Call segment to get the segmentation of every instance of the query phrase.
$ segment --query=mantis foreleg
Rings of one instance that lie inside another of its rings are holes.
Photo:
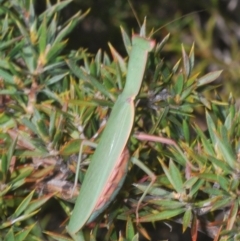
[[[80,146],[78,158],[77,164],[75,177],[73,189],[72,187],[72,195],[77,185],[78,181],[79,173],[80,169],[80,165],[82,161],[82,155],[84,146],[89,146],[95,148],[97,147],[97,144],[93,142],[85,140],[83,140]]]

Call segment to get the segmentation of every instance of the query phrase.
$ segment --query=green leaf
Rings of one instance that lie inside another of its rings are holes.
[[[10,228],[8,232],[4,238],[4,241],[15,241],[14,232],[13,233],[13,228]]]
[[[170,160],[169,167],[169,172],[171,176],[172,182],[174,183],[172,183],[175,189],[178,193],[182,193],[184,191],[183,188],[183,183],[181,174],[179,170],[172,160]]]
[[[36,121],[36,125],[38,133],[38,134],[44,142],[48,143],[50,141],[50,137],[49,136],[47,127],[46,123],[43,119],[39,119],[41,120]]]
[[[181,61],[182,60],[178,60],[172,69],[173,74],[176,74],[177,70],[178,71]]]
[[[160,52],[163,48],[164,46],[167,42],[169,40],[170,34],[167,34],[160,43],[157,43],[156,48],[156,53]]]
[[[172,210],[167,210],[157,213],[144,216],[139,218],[139,222],[152,222],[164,220],[167,220],[180,214],[184,212],[185,212],[185,208],[180,208]]]
[[[1,184],[0,196],[2,199],[2,195],[3,196],[11,190],[11,185],[7,185]],[[1,181],[2,183],[2,180]]]
[[[14,77],[14,76],[10,74],[6,71],[5,71],[2,69],[0,69],[0,75],[4,82],[8,84],[15,84]]]
[[[194,66],[195,57],[194,54],[194,43],[193,42],[190,52],[189,57],[189,61],[191,72]]]
[[[186,204],[182,202],[177,201],[169,199],[170,197],[175,198],[173,194],[172,196],[165,197],[168,199],[161,199],[161,198],[159,199],[157,198],[149,201],[149,203],[154,204],[160,206],[160,208],[164,210],[167,209],[177,209],[183,207],[185,207]],[[176,196],[177,196],[176,192],[175,195]]]
[[[139,234],[137,233],[132,239],[131,241],[139,241]]]
[[[28,214],[35,211],[41,207],[45,203],[54,195],[52,194],[48,194],[50,195],[46,195],[30,202],[29,204],[25,209],[24,214]]]
[[[0,229],[2,229],[8,227],[16,223],[20,222],[24,220],[26,220],[35,215],[40,211],[38,210],[35,212],[31,213],[27,215],[23,215],[16,218],[9,220],[11,221],[6,221],[2,223],[1,222]]]
[[[229,145],[229,143],[228,139],[220,139],[220,136],[217,140],[217,146],[219,147],[219,151],[220,151],[224,159],[229,165],[230,167],[234,169],[235,168],[236,160],[236,156],[233,151],[231,147],[231,145]]]
[[[213,145],[214,146],[216,145],[217,139],[215,134],[216,132],[216,128],[215,124],[208,111],[206,111],[206,118],[208,129]]]
[[[202,208],[207,207],[208,209],[212,208],[210,207],[219,200],[222,200],[222,196],[212,196],[211,194],[211,198],[206,199],[202,201],[196,201],[194,205],[194,206],[198,208]]]
[[[231,114],[233,113],[229,113],[225,119],[224,126],[225,126],[227,130],[231,130],[231,128],[233,125],[234,119],[233,121],[234,116]]]
[[[6,112],[2,112],[1,114],[0,112],[0,130],[4,130],[4,132],[7,130],[11,129],[16,127],[16,120],[7,113]],[[8,134],[0,133],[0,138],[4,137],[3,136],[3,135],[7,135]]]
[[[237,219],[239,207],[239,206],[237,199],[236,202],[235,200],[231,206],[230,213],[227,220],[227,230],[232,230],[234,226],[234,225],[237,221]]]
[[[71,32],[75,25],[75,24],[74,22],[70,22],[68,25],[59,32],[53,44],[53,46],[55,45],[64,39],[64,36],[65,38],[67,34]]]
[[[185,76],[186,80],[188,78],[191,72],[190,63],[189,58],[186,53],[183,44],[182,46],[182,50],[183,66],[184,68],[183,69]]]
[[[132,47],[131,40],[130,38],[122,27],[120,27],[123,41],[124,43],[125,48],[128,54],[129,57],[130,55],[131,49]]]
[[[60,53],[61,52],[62,52],[65,47],[67,43],[67,40],[60,42],[58,42],[54,43],[51,47],[49,44],[49,51],[48,49],[46,57],[46,61],[48,64],[51,60],[56,58],[56,55],[57,57]]]
[[[14,150],[15,150],[18,138],[15,138],[12,142],[8,150],[7,161],[6,170],[5,168],[6,172],[9,168],[11,162],[12,156],[13,158]]]
[[[103,64],[106,65],[110,65],[112,61],[111,62],[109,55],[108,57],[107,53],[104,52],[103,60]]]
[[[198,177],[200,177],[211,182],[215,182],[219,184],[225,191],[228,191],[229,190],[229,186],[230,184],[228,179],[223,176],[217,174],[209,173],[204,172],[204,173],[199,174]]]
[[[57,111],[55,111],[54,108],[50,114],[50,118],[49,129],[48,128],[49,135],[51,139],[52,140],[56,131],[57,127],[56,128],[55,124],[57,117]]]
[[[42,22],[40,26],[38,31],[39,41],[38,40],[39,50],[40,56],[42,55],[44,56],[46,52],[47,42],[47,22],[45,17],[44,17]]]
[[[47,88],[45,88],[42,90],[40,92],[45,94],[48,98],[56,101],[59,103],[63,104],[63,101],[57,93],[53,91],[50,90],[52,89],[45,87]]]
[[[176,94],[180,95],[183,89],[184,83],[184,79],[182,74],[181,73],[178,77],[174,86],[175,92]]]
[[[212,162],[212,163],[215,168],[216,171],[217,169],[219,173],[219,169],[222,169],[222,172],[225,174],[232,174],[233,171],[231,167],[230,169],[230,166],[226,163],[221,160],[218,159],[213,156],[208,156],[210,162]]]
[[[190,86],[190,87],[184,89],[181,94],[180,99],[180,101],[185,101],[189,96],[190,95],[191,95],[195,88],[194,86]]]
[[[209,73],[202,77],[197,80],[197,85],[198,87],[209,84],[210,83],[214,81],[221,75],[222,71],[222,70],[220,71],[216,71]]]
[[[37,130],[36,126],[32,123],[33,122],[28,119],[29,118],[24,117],[20,120],[21,124],[22,124],[26,126],[30,130],[34,133],[37,134]]]
[[[45,82],[45,85],[51,85],[56,83],[60,80],[64,78],[65,76],[69,74],[68,71],[67,73],[56,75],[51,78]]]
[[[212,188],[205,187],[203,191],[208,194],[212,196],[214,195],[215,196],[227,196],[228,194],[228,192],[227,192],[222,189],[218,189],[214,187]]]
[[[17,38],[13,38],[7,41],[1,41],[0,44],[0,50],[3,51],[3,50],[11,45],[12,45],[21,39],[23,37],[15,37]]]
[[[214,150],[210,142],[206,137],[202,130],[196,125],[195,124],[195,129],[200,139],[201,137],[201,143],[203,146],[204,152],[209,155],[212,156],[216,155],[215,154]]]
[[[21,52],[20,51],[21,57],[22,57],[24,61],[27,66],[29,72],[34,75],[35,73],[35,72],[37,65],[37,55],[34,48],[32,46],[28,45],[25,48],[24,46]]]
[[[19,181],[24,179],[24,178],[28,176],[33,172],[34,168],[33,166],[27,166],[23,167],[19,169],[15,169],[13,173],[12,171],[11,178],[11,182],[9,183],[14,184]]]
[[[171,194],[172,193],[162,188],[158,187],[155,187],[153,186],[149,189],[148,194],[155,196],[162,197],[170,197]],[[138,184],[133,184],[133,186],[134,186],[143,192],[148,188],[149,184],[150,183],[136,183]]]
[[[21,213],[25,211],[25,210],[28,206],[33,196],[34,192],[33,190],[32,192],[28,193],[30,194],[26,196],[22,202],[15,211],[13,215],[14,218],[19,217],[17,216],[21,215]]]
[[[52,44],[55,38],[56,34],[58,30],[58,14],[54,14],[48,27],[47,30],[48,35],[47,36],[48,44]]]
[[[81,20],[89,13],[90,9],[88,9],[85,13],[81,14],[81,11],[78,11],[74,16],[73,15],[71,19],[69,19],[69,23],[59,32],[53,44],[54,44],[63,40],[76,26],[80,21]]]
[[[91,232],[90,235],[90,240],[88,241],[96,241],[96,239],[95,235]]]
[[[192,211],[193,210],[189,209],[184,213],[183,220],[183,234],[190,225],[192,218]]]
[[[193,197],[194,195],[198,193],[198,192],[205,182],[205,180],[201,179],[199,179],[192,187],[188,195],[189,197]]]
[[[126,238],[127,240],[131,240],[133,239],[135,234],[134,229],[133,223],[130,217],[128,217],[126,225]]]
[[[123,88],[123,80],[122,75],[123,77],[120,66],[118,62],[114,63],[116,64],[116,80],[118,84],[118,87],[121,91]]]
[[[99,77],[101,72],[101,68],[102,62],[101,64],[102,57],[102,53],[101,49],[99,49],[95,57],[95,61],[94,61],[96,65],[96,76],[98,76]]]
[[[4,89],[0,90],[0,95],[15,95],[19,92],[15,89]]]
[[[192,186],[200,179],[198,177],[194,176],[195,177],[190,177],[184,184],[184,188],[188,189],[192,188]]]
[[[190,126],[188,121],[185,119],[183,121],[182,127],[184,135],[184,137],[187,143],[190,144],[190,130],[189,126]]]
[[[214,203],[213,204],[211,210],[212,211],[224,208],[224,207],[229,206],[229,204],[233,201],[232,198],[233,197],[220,197],[222,198]]]
[[[78,233],[70,235],[74,238],[72,240],[71,238],[70,240],[69,238],[59,234],[51,232],[47,231],[49,232],[44,232],[48,235],[53,238],[57,241],[73,241],[73,240],[74,239],[74,240],[75,241],[75,240],[80,241],[85,241],[85,239],[82,231],[79,231]]]
[[[39,16],[39,20],[42,21],[43,21],[44,18],[49,19],[50,19],[51,16],[65,7],[70,3],[73,1],[71,0],[67,0],[60,2],[52,6],[47,8],[47,10],[46,10]]]
[[[79,149],[81,144],[81,140],[77,139],[79,140],[73,140],[67,143],[63,146],[61,148],[59,152],[60,154],[64,156],[68,156],[72,154],[80,152],[79,151]]]
[[[115,97],[110,93],[109,92],[99,81],[92,76],[91,76],[86,73],[75,64],[73,60],[68,60],[67,63],[70,68],[75,75],[79,78],[89,83],[90,83],[103,94],[107,97],[111,99],[111,100],[115,100]]]
[[[124,59],[115,49],[109,42],[108,46],[109,45],[110,50],[113,57],[114,61],[118,62],[121,70],[121,72],[126,73],[127,71],[126,63]]]
[[[22,230],[17,233],[16,233],[15,237],[15,241],[23,241],[27,240],[28,235],[34,227],[36,224],[37,223],[35,223],[31,225],[23,228]]]

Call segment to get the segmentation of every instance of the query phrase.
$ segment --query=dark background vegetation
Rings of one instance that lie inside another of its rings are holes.
[[[240,4],[238,0],[204,0],[200,1],[162,0],[133,0],[131,3],[135,10],[137,17],[141,22],[147,15],[148,27],[149,30],[165,26],[153,36],[159,40],[164,37],[167,33],[171,32],[171,41],[165,49],[169,55],[165,58],[173,58],[176,53],[181,51],[181,47],[180,42],[189,47],[194,41],[196,47],[195,50],[197,60],[200,62],[197,68],[201,71],[205,72],[222,69],[224,70],[221,80],[224,88],[220,88],[227,98],[230,91],[236,96],[240,89],[238,86],[240,73],[239,67],[240,19]],[[74,0],[63,12],[63,18],[67,19],[73,15],[76,11],[91,9],[90,13],[69,36],[69,43],[68,48],[77,50],[80,46],[86,48],[92,53],[96,53],[99,48],[108,51],[107,43],[111,42],[120,53],[126,55],[123,45],[119,27],[120,25],[129,31],[133,31],[138,32],[139,28],[136,18],[130,5],[128,0],[90,0],[86,1],[80,0]],[[44,5],[43,1],[36,1],[38,11],[40,12],[44,9]],[[193,13],[180,19],[180,17],[189,13]]]

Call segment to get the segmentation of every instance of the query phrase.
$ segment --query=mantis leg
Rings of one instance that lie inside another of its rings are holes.
[[[141,169],[151,178],[151,182],[149,184],[146,188],[138,202],[136,210],[136,219],[138,223],[139,214],[138,216],[138,213],[139,209],[142,202],[144,198],[147,194],[151,188],[154,183],[156,179],[156,175],[143,163],[141,161],[134,157],[131,158],[132,163],[136,165]]]
[[[142,141],[146,141],[157,142],[165,144],[172,146],[174,146],[183,157],[184,157],[184,154],[174,140],[173,140],[169,138],[161,137],[143,133],[137,133],[133,136],[137,139]],[[144,198],[150,190],[156,179],[156,177],[154,173],[145,165],[140,161],[137,159],[133,157],[131,160],[131,161],[144,171],[147,175],[148,174],[151,179],[151,181],[144,191],[141,197],[138,202],[136,210],[136,217],[138,221],[138,211],[140,207],[140,205]]]
[[[80,146],[78,158],[76,172],[74,183],[72,190],[72,194],[70,195],[74,195],[73,194],[78,182],[79,173],[80,169],[80,164],[82,160],[82,155],[84,146],[89,146],[95,148],[97,147],[97,144],[93,142],[85,140],[83,140]]]

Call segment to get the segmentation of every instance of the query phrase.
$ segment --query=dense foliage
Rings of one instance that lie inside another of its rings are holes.
[[[112,49],[112,57],[99,50],[95,56],[82,48],[70,51],[66,50],[67,37],[88,12],[78,12],[64,23],[61,17],[61,12],[72,0],[59,1],[52,5],[47,0],[46,9],[36,15],[33,0],[23,1],[12,0],[0,2],[0,162],[0,240],[71,240],[66,233],[65,227],[71,214],[74,202],[79,190],[79,186],[71,193],[73,185],[80,144],[85,139],[98,142],[105,122],[117,97],[124,87],[127,70],[127,58],[121,56],[116,50]],[[129,174],[120,195],[97,220],[99,225],[84,228],[85,240],[94,240],[99,234],[102,240],[141,240],[137,233],[146,238],[151,237],[143,223],[171,220],[182,224],[183,233],[190,226],[192,240],[197,240],[199,230],[215,240],[237,240],[239,221],[239,144],[239,117],[233,96],[229,95],[228,101],[222,101],[218,94],[218,85],[212,84],[220,75],[222,71],[214,71],[208,74],[202,75],[194,67],[195,62],[194,45],[188,51],[178,43],[177,48],[181,48],[181,58],[177,59],[174,64],[167,64],[162,53],[165,46],[170,50],[168,34],[150,54],[142,87],[136,101],[136,115],[132,133],[146,133],[167,138],[170,145],[148,141],[138,141],[133,134],[128,143],[130,153],[151,168],[158,178],[145,199],[139,213],[139,225],[135,223],[135,209],[138,201],[149,182],[145,174],[137,167],[129,165]],[[79,181],[83,180],[93,149],[85,148]],[[121,31],[127,53],[131,52],[131,41],[127,32]],[[202,128],[195,116],[199,109],[204,110],[206,120]],[[119,221],[125,221],[121,228],[117,228]],[[105,231],[101,233],[101,226],[105,227]],[[119,238],[119,229],[122,234]]]

